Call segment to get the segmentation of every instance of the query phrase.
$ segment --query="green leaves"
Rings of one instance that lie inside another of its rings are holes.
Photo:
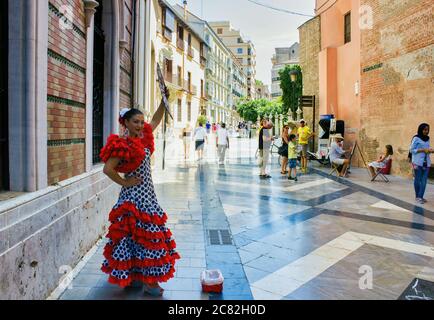
[[[296,111],[298,107],[298,100],[302,95],[302,73],[300,65],[288,65],[283,69],[279,71],[280,82],[281,80],[280,86],[283,92],[282,100],[283,104],[284,113],[287,114],[289,109],[291,110],[295,119],[296,115]],[[295,82],[290,81],[292,80],[290,75],[291,71],[297,71],[296,80]]]
[[[243,99],[245,100],[241,100],[237,106],[237,111],[241,117],[245,120],[255,122],[257,121],[258,115],[261,117],[265,116],[269,116],[271,114],[283,114],[283,107],[282,103],[277,100],[271,101],[265,99],[251,100]]]
[[[199,115],[197,119],[197,123],[199,124],[200,123],[203,125],[205,125],[207,121],[207,119],[205,115]]]

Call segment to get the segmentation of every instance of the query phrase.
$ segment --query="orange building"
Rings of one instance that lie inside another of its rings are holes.
[[[321,50],[319,54],[319,114],[334,114],[336,119],[345,120],[345,128],[346,142],[352,142],[357,138],[360,125],[360,77],[360,32],[358,19],[359,13],[360,0],[317,0],[315,11],[321,22]]]

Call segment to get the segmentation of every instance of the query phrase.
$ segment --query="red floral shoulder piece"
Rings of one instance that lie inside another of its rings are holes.
[[[116,166],[116,171],[120,172],[125,173],[133,171],[138,167],[139,167],[145,155],[144,147],[140,139],[130,138],[122,138],[115,134],[111,134],[108,138],[105,146],[101,149],[100,156],[103,162],[107,162],[109,158],[118,158],[122,160],[121,164],[117,168]]]
[[[144,147],[149,149],[151,154],[153,153],[155,149],[154,142],[154,137],[152,127],[150,124],[146,123],[145,123],[143,131],[143,138],[141,139]]]

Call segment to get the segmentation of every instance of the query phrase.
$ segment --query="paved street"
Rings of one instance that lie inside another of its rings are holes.
[[[174,143],[168,147],[167,169],[163,172],[156,167],[154,178],[160,203],[169,215],[168,225],[175,236],[181,258],[177,264],[175,278],[161,285],[166,289],[162,299],[224,299],[256,300],[266,299],[434,299],[434,214],[432,210],[414,206],[384,184],[370,188],[352,182],[328,176],[325,170],[311,169],[309,174],[301,175],[298,182],[292,182],[281,176],[276,157],[272,158],[272,180],[260,180],[254,156],[256,141],[233,138],[226,165],[218,165],[215,160],[215,150],[212,139],[207,146],[206,160],[184,162],[179,143]],[[105,241],[101,240],[77,268],[78,273],[71,286],[60,295],[59,299],[157,299],[142,295],[140,286],[123,289],[107,283],[107,276],[99,270],[103,258],[102,252]],[[205,269],[221,269],[225,278],[223,294],[206,294],[201,292],[200,272]],[[412,193],[411,182],[407,182],[407,193]],[[428,191],[432,196],[432,184]],[[379,192],[386,188],[389,192]]]

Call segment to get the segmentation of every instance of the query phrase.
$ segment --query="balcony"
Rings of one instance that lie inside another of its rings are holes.
[[[206,71],[206,75],[209,76],[213,76],[213,70],[211,68],[207,67]]]
[[[207,60],[206,57],[202,56],[200,58],[200,63],[202,67],[206,67]]]
[[[173,80],[175,75],[171,73],[165,72],[164,71],[163,76],[165,81],[168,82],[173,83]]]
[[[183,87],[184,80],[181,75],[180,77],[178,74],[164,73],[163,76],[165,81],[167,85],[172,85],[172,87],[184,88]]]
[[[183,51],[184,51],[184,47],[185,48],[183,39],[178,38],[177,41],[177,48]]]
[[[188,57],[192,58],[193,60],[194,56],[194,52],[193,48],[189,46],[187,50]]]
[[[193,95],[197,95],[197,86],[191,85],[191,82],[189,85],[189,81],[186,79],[184,79],[183,84],[183,86],[182,86],[185,92],[186,90],[187,94]]]

